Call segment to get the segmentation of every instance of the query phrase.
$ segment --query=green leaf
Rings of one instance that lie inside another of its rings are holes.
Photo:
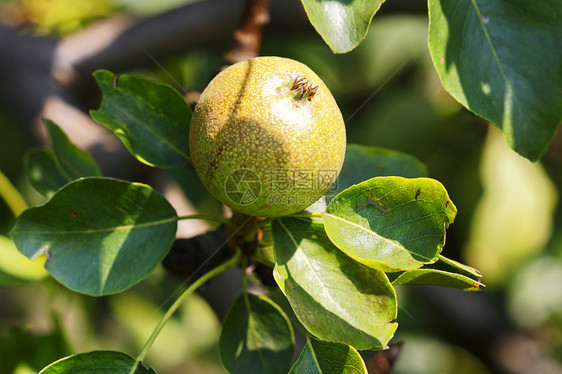
[[[61,172],[56,162],[52,151],[44,149],[32,149],[27,151],[24,160],[24,166],[25,172],[31,184],[38,192],[47,197],[51,197],[52,195],[69,181]]]
[[[365,37],[372,19],[376,12],[378,11],[384,0],[356,0],[352,1],[346,0],[302,0],[306,12],[310,21],[315,28],[334,53],[345,53],[351,51],[361,43]]]
[[[408,178],[421,177],[427,176],[427,170],[424,164],[414,157],[408,154],[382,148],[366,146],[355,144],[348,144],[346,149],[345,160],[338,178],[337,185],[337,191],[342,191],[354,185],[374,177],[385,176],[400,176]]]
[[[170,248],[175,236],[177,216],[173,208],[163,196],[146,185],[107,178],[84,178],[70,183],[61,189],[44,205],[28,209],[18,219],[11,234],[19,251],[31,259],[46,253],[48,259],[44,266],[52,276],[67,287],[75,291],[94,296],[99,296],[120,292],[145,278],[163,258]]]
[[[429,40],[432,59],[443,84],[453,97],[470,110],[501,128],[508,143],[514,150],[532,161],[538,160],[544,153],[562,119],[562,100],[560,100],[562,83],[562,49],[560,43],[562,32],[562,2],[555,0],[528,1],[524,0],[429,0]]]
[[[284,374],[288,372],[292,362],[294,347],[294,338],[292,328],[286,315],[277,305],[265,297],[244,293],[233,304],[225,319],[219,345],[221,361],[230,374]]]
[[[89,176],[102,176],[101,172],[98,166],[92,157],[87,153],[71,143],[66,134],[53,122],[47,119],[42,119],[47,130],[55,161],[61,173],[68,181]]]
[[[103,94],[103,99],[100,109],[90,113],[93,118],[113,131],[123,142],[129,151],[140,161],[151,166],[164,167],[177,167],[189,163],[189,127],[191,116],[191,110],[189,106],[180,94],[170,86],[129,75],[123,75],[116,77],[113,73],[103,70],[98,70],[93,74]]]
[[[425,268],[421,268],[399,273],[394,273],[388,274],[393,286],[410,285],[431,285],[454,288],[461,289],[467,291],[476,291],[485,286],[480,282],[460,274],[435,269]]]
[[[445,189],[438,181],[427,178],[377,177],[349,188],[338,195],[331,201],[323,215],[326,232],[333,243],[350,257],[368,266],[385,270],[411,270],[436,261],[445,243],[446,228],[455,219],[456,209]]]
[[[291,365],[294,348],[294,340],[292,328],[286,315],[279,307],[270,300],[264,297],[246,293],[242,295],[235,301],[225,319],[219,345],[222,363],[229,373],[241,373],[246,374],[259,373],[282,374],[287,373]]]
[[[23,282],[36,281],[44,278],[47,276],[47,272],[43,269],[44,257],[36,259],[32,261],[24,256],[19,252],[11,239],[0,234],[0,285],[6,285],[17,284]]]
[[[124,353],[115,351],[92,351],[92,352],[76,354],[59,360],[42,369],[39,374],[59,374],[80,373],[129,374],[135,362],[133,358]],[[141,363],[132,374],[157,374],[152,368],[145,366]]]
[[[288,374],[367,374],[367,369],[361,355],[353,347],[339,343],[321,341],[313,339],[309,339],[299,357]]]
[[[355,144],[348,144],[346,149],[345,160],[337,180],[328,192],[311,206],[306,210],[321,213],[325,211],[327,205],[333,197],[342,191],[354,185],[374,177],[383,176],[400,176],[410,178],[427,176],[427,170],[424,164],[414,157],[408,154],[382,148]]]
[[[421,268],[403,272],[392,273],[388,274],[390,280],[393,286],[408,285],[432,285],[446,287],[456,288],[468,291],[476,291],[486,286],[480,281],[482,275],[479,271],[471,267],[439,255],[439,260],[432,264],[426,265]]]
[[[482,278],[482,274],[476,269],[445,257],[439,254],[439,260],[431,266],[437,269],[455,273],[459,274],[478,281]]]
[[[366,267],[346,256],[333,245],[327,236],[321,223],[295,218],[273,220],[273,228],[276,263],[273,276],[287,298],[300,322],[314,335],[322,340],[347,344],[359,349],[383,348],[395,332],[397,325],[394,321],[397,314],[396,295],[384,272]]]

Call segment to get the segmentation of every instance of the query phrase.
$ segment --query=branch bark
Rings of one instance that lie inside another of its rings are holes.
[[[230,50],[225,56],[225,61],[230,64],[234,64],[238,62],[247,60],[257,56],[260,48],[262,36],[262,27],[270,21],[269,10],[270,0],[248,0],[246,6],[243,17],[241,26],[235,31],[233,36],[235,41]]]

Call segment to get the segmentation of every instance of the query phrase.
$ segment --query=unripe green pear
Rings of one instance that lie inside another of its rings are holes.
[[[322,80],[307,66],[291,59],[276,57],[258,57],[230,66],[215,77],[203,92],[193,114],[190,129],[190,152],[195,169],[206,188],[219,200],[237,212],[260,217],[284,216],[303,210],[325,194],[336,180],[344,160],[346,141],[344,121],[335,100]]]

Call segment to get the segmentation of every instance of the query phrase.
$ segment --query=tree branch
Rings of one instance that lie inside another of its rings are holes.
[[[234,64],[257,56],[261,45],[262,27],[270,21],[269,10],[270,0],[247,0],[247,2],[241,25],[234,33],[234,43],[230,50],[225,56],[225,61],[230,64]]]

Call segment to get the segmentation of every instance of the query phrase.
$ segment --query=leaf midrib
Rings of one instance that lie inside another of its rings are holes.
[[[317,280],[324,293],[327,295],[332,304],[338,306],[339,304],[335,301],[330,293],[326,287],[325,288],[324,282],[317,274],[309,260],[307,256],[303,256],[307,264],[311,270],[311,272]],[[297,250],[301,248],[292,234],[280,219],[279,223],[286,232],[292,242]],[[348,314],[345,309],[339,308],[338,309],[342,314],[345,320],[350,323],[355,320],[350,316]]]
[[[21,234],[35,234],[42,235],[40,234],[63,235],[86,234],[93,234],[109,232],[129,230],[149,227],[163,225],[175,221],[177,221],[177,217],[171,217],[165,219],[137,224],[133,224],[116,226],[104,228],[97,229],[93,229],[77,231],[29,231],[23,230],[18,232]]]
[[[392,240],[380,235],[373,231],[369,229],[354,222],[350,221],[338,216],[325,212],[324,215],[328,216],[353,226],[367,233],[374,235],[384,241],[394,246],[397,246],[402,248],[410,254],[410,255],[420,257],[427,261],[431,261],[432,259],[417,253],[413,252],[407,248],[403,246],[398,242]],[[381,262],[383,261],[377,260],[375,260]],[[365,259],[366,260],[372,260],[370,259]]]
[[[480,25],[483,31],[490,48],[495,61],[500,71],[502,77],[512,94],[514,101],[519,112],[520,117],[524,120],[526,126],[528,125],[528,121],[526,116],[520,105],[519,99],[514,90],[506,75],[501,62],[495,48],[490,35],[486,26],[483,21],[481,12],[475,0],[471,0],[471,3],[473,6],[477,15]]]
[[[256,330],[253,318],[252,310],[249,299],[247,290],[244,294],[244,302],[248,312],[248,320],[249,328],[254,338],[259,337],[259,335]],[[257,351],[263,369],[267,371],[267,374],[271,373],[270,367],[267,362],[262,352],[262,347],[260,347]],[[256,339],[257,342],[260,339]]]

